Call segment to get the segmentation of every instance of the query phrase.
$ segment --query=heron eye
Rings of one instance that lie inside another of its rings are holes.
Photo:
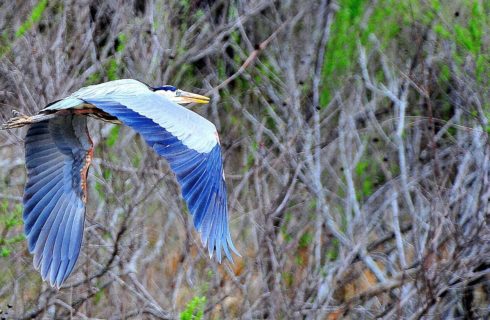
[[[181,90],[176,90],[175,94],[177,96],[175,97],[180,97],[181,95]]]

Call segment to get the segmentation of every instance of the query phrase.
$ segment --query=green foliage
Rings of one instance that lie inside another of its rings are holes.
[[[0,229],[1,233],[0,240],[0,257],[9,257],[12,251],[14,245],[18,243],[23,241],[25,237],[22,233],[13,235],[9,235],[9,231],[21,226],[22,226],[22,205],[18,204],[14,205],[12,209],[10,204],[7,200],[3,200],[0,204]]]
[[[369,158],[359,161],[355,168],[354,172],[356,176],[356,180],[361,185],[357,188],[357,192],[356,196],[359,201],[365,198],[370,196],[376,189],[376,185],[385,180],[384,179],[379,167],[378,168],[377,162],[372,159]]]
[[[329,79],[329,81],[340,80],[331,78],[334,76],[344,75],[354,61],[356,46],[355,37],[351,37],[358,32],[358,23],[364,7],[362,1],[358,0],[343,0],[339,2],[340,8],[331,27],[330,39],[328,40],[323,71],[323,79]],[[326,87],[322,90],[321,101],[321,105],[326,105],[332,97],[329,89]],[[332,84],[336,85],[337,83]]]
[[[475,72],[477,80],[481,81],[484,73],[486,74],[485,69],[488,71],[488,67],[490,56],[488,53],[484,55],[483,41],[483,37],[486,33],[489,27],[487,19],[483,13],[483,9],[479,1],[473,1],[471,8],[471,14],[467,24],[466,29],[460,28],[462,33],[464,33],[469,37],[469,41],[464,42],[467,46],[468,51],[472,54],[475,61]],[[463,42],[463,39],[459,40]]]
[[[132,158],[131,157],[131,162],[132,166],[136,168],[140,166],[142,158],[140,154],[134,154]]]
[[[95,304],[99,304],[105,296],[105,292],[104,290],[100,290],[96,292],[94,298],[94,302]],[[99,284],[98,287],[100,288]]]
[[[374,191],[374,186],[373,179],[369,178],[362,181],[362,194],[363,196],[367,196],[371,195]]]
[[[431,0],[430,2],[431,8],[432,6],[433,11],[439,11],[441,9],[441,5],[439,0]],[[430,10],[428,10],[428,12],[433,12]]]
[[[441,81],[445,82],[449,81],[450,77],[450,71],[449,67],[445,64],[441,66],[440,72],[439,76]]]
[[[299,248],[303,248],[303,249],[308,247],[311,243],[313,239],[313,234],[309,232],[305,232],[300,238],[299,241]]]
[[[117,38],[118,40],[116,47],[116,52],[122,52],[125,48],[127,41],[127,37],[124,33],[120,33]]]
[[[95,189],[100,200],[101,199],[105,199],[105,194],[103,185],[100,182],[96,181],[95,184]]]
[[[262,59],[260,63],[256,65],[255,71],[257,71],[263,76],[255,77],[253,78],[257,81],[256,84],[260,84],[262,81],[262,79],[267,79],[272,81],[273,83],[275,80],[276,76],[279,72],[274,67],[265,57],[264,59]]]
[[[250,168],[254,166],[256,160],[254,155],[257,151],[258,153],[259,145],[257,142],[258,141],[252,141],[250,145],[250,148],[255,152],[249,152],[247,155],[247,159],[246,166],[242,169],[244,169],[243,172],[245,172]]]
[[[330,37],[327,45],[322,74],[324,80],[320,101],[321,106],[325,106],[329,103],[333,91],[338,89],[339,85],[348,77],[352,69],[357,63],[358,52],[357,43],[358,39],[364,45],[369,44],[368,40],[370,34],[375,34],[381,43],[382,46],[386,46],[393,38],[399,34],[401,29],[399,21],[405,17],[406,13],[401,9],[405,7],[405,1],[383,0],[379,1],[372,11],[366,11],[367,1],[359,0],[341,0],[339,3],[339,10],[335,16],[334,20],[331,27]]]
[[[2,247],[0,251],[0,256],[3,257],[9,257],[11,252],[10,249],[6,248],[7,247]]]
[[[338,239],[337,238],[333,238],[331,242],[331,244],[327,251],[326,256],[326,257],[328,261],[335,261],[338,257],[340,243]]]
[[[399,21],[403,21],[408,25],[413,24],[414,20],[418,20],[422,27],[432,27],[435,33],[442,39],[453,42],[458,46],[454,53],[454,58],[458,66],[463,66],[469,55],[474,62],[474,70],[477,80],[481,83],[489,80],[487,76],[490,70],[490,55],[484,41],[485,36],[489,27],[489,9],[481,1],[473,0],[462,1],[462,5],[467,12],[467,17],[454,21],[450,21],[452,13],[446,13],[447,7],[438,0],[432,0],[425,3],[414,4],[413,2],[405,1],[381,0],[366,10],[367,2],[359,0],[339,0],[339,9],[333,21],[327,47],[322,75],[322,91],[320,99],[321,106],[327,105],[331,98],[332,92],[337,90],[341,84],[351,73],[357,62],[357,40],[364,46],[370,47],[369,35],[375,35],[383,49],[392,44],[399,47],[400,43],[399,35],[403,25]],[[442,76],[449,80],[447,69]],[[441,15],[445,19],[440,19]]]
[[[9,203],[7,200],[3,200],[1,204],[1,210],[2,214],[0,216],[0,222],[4,227],[7,231],[14,227],[19,225],[22,223],[21,216],[22,211],[22,207],[19,203],[14,206],[14,210],[10,210],[9,207]]]
[[[355,172],[357,175],[361,175],[365,172],[369,165],[369,162],[367,161],[359,161],[356,166],[355,171]]]
[[[188,0],[179,0],[179,3],[182,8],[183,11],[186,12],[189,10],[190,6],[190,1]]]
[[[103,177],[105,180],[109,180],[110,179],[112,175],[112,171],[110,169],[106,168],[104,168],[102,174],[103,172]]]
[[[106,72],[108,80],[110,80],[110,81],[118,79],[118,73],[119,67],[118,69],[118,64],[115,58],[112,58],[107,62],[106,67]]]
[[[30,16],[29,17],[19,28],[16,32],[15,34],[16,38],[23,36],[26,32],[32,28],[32,26],[40,20],[44,11],[45,11],[48,1],[46,0],[40,0],[36,6],[33,9]]]
[[[304,266],[305,261],[304,260],[303,256],[299,255],[296,255],[294,258],[294,260],[296,264],[296,265],[300,266]]]
[[[281,233],[283,237],[286,242],[290,242],[292,240],[292,236],[288,231],[288,225],[289,223],[292,219],[292,213],[288,211],[288,213],[287,211],[284,218],[284,222],[281,226]]]
[[[448,39],[451,37],[451,33],[440,23],[439,23],[434,26],[434,30],[441,38]]]
[[[456,44],[456,50],[453,51],[453,58],[459,68],[464,65],[468,68],[466,61],[469,56],[474,62],[474,71],[477,80],[482,84],[489,79],[486,76],[490,70],[490,55],[487,47],[484,42],[484,37],[490,27],[488,17],[488,13],[481,3],[475,0],[468,0],[463,3],[468,11],[466,19],[459,19],[453,24],[445,24],[441,22],[436,23],[433,28],[435,33],[442,39]],[[441,68],[442,81],[449,81],[448,71]],[[443,9],[439,6],[433,8],[438,12]]]
[[[114,126],[110,131],[108,136],[106,140],[106,143],[108,147],[113,147],[114,145],[117,141],[119,137],[120,130],[120,126]]]
[[[9,52],[10,52],[11,48],[11,44],[9,39],[8,34],[6,30],[4,30],[0,36],[0,58],[1,58]]]
[[[206,297],[204,296],[196,296],[188,303],[185,310],[180,313],[180,319],[183,320],[198,320],[203,318],[205,303],[206,305]]]
[[[355,171],[356,175],[360,178],[361,186],[360,190],[358,189],[357,195],[356,195],[358,199],[361,199],[372,194],[374,190],[373,183],[373,178],[369,171],[369,166],[370,162],[366,160],[367,161],[360,161],[357,165],[355,169]]]
[[[408,14],[408,8],[407,1],[403,0],[402,1],[394,0],[384,0],[379,2],[367,20],[367,24],[365,29],[361,28],[361,41],[363,45],[368,45],[369,35],[375,34],[380,43],[381,47],[384,48],[388,46],[392,40],[400,34],[401,28],[400,21],[411,19],[411,18]]]
[[[294,283],[294,274],[290,272],[282,272],[282,276],[284,283],[285,281],[286,286],[291,287]]]
[[[33,27],[33,25],[39,22],[47,6],[48,2],[47,0],[40,0],[37,4],[33,9],[30,15],[21,25],[15,33],[15,40],[21,37],[28,31]],[[7,54],[12,50],[12,42],[7,31],[8,30],[4,30],[0,36],[0,58],[4,57]]]
[[[225,79],[226,77],[225,64],[223,60],[218,60],[217,63],[217,68],[218,78],[221,79]]]
[[[86,86],[100,83],[102,79],[100,72],[95,72],[91,74],[90,75],[85,82],[85,84]]]
[[[198,20],[199,19],[203,17],[204,17],[205,14],[203,10],[202,9],[198,9],[194,14],[194,19]]]
[[[124,50],[126,45],[127,39],[126,35],[124,33],[120,33],[117,38],[116,42],[115,51],[115,55],[106,62],[105,68],[108,80],[110,81],[119,79],[119,75],[121,72],[122,67],[121,64],[121,55]]]

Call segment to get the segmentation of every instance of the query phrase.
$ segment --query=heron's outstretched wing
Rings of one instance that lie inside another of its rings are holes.
[[[44,281],[48,279],[52,286],[60,287],[72,271],[79,255],[83,234],[86,194],[86,176],[92,154],[92,143],[87,132],[86,118],[82,116],[64,116],[33,124],[29,127],[25,140],[26,164],[28,177],[23,200],[24,206],[23,216],[29,251],[34,254],[34,267],[40,271]]]
[[[194,219],[194,226],[201,234],[201,240],[208,250],[211,257],[215,252],[217,258],[221,263],[222,250],[230,261],[233,261],[230,250],[238,254],[234,246],[229,232],[228,221],[227,195],[223,172],[221,151],[215,126],[210,122],[193,112],[153,92],[148,90],[137,94],[114,94],[102,96],[76,96],[85,102],[93,105],[118,119],[138,132],[155,151],[166,159],[175,173],[181,186],[183,196]]]

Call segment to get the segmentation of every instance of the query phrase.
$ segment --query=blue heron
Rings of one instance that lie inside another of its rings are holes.
[[[87,129],[87,116],[126,125],[137,131],[155,152],[167,160],[181,187],[182,195],[193,218],[194,225],[211,257],[215,254],[218,261],[222,261],[222,250],[229,260],[233,261],[231,252],[239,255],[229,234],[227,200],[220,145],[216,127],[209,121],[181,105],[188,103],[208,103],[210,98],[180,90],[172,86],[151,87],[137,80],[123,79],[82,88],[65,98],[49,104],[36,115],[30,116],[18,114],[4,125],[3,130],[28,125],[25,141],[25,152],[27,176],[23,200],[24,207],[23,212],[24,227],[30,253],[34,254],[33,263],[45,281],[49,281],[50,285],[59,288],[72,272],[79,255],[82,243],[87,196],[87,174],[93,155],[93,145]]]

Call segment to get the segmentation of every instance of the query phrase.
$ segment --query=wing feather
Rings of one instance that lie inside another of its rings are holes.
[[[58,287],[64,282],[71,272],[78,258],[82,241],[85,207],[83,200],[85,191],[82,187],[82,181],[86,178],[81,176],[83,170],[89,163],[92,146],[86,127],[86,118],[82,116],[72,115],[58,117],[31,125],[25,138],[26,164],[28,175],[24,196],[24,209],[23,216],[29,251],[34,254],[34,265],[39,271],[44,279],[49,280],[51,285]]]
[[[44,175],[38,175],[31,177],[26,185],[27,186],[28,186],[30,190],[34,191],[38,189],[41,186],[50,181],[58,176],[60,168],[63,164],[57,164],[47,168],[49,169],[47,169],[44,173]]]
[[[24,196],[24,208],[29,209],[33,207],[38,206],[38,204],[45,196],[51,189],[56,189],[60,188],[62,184],[62,180],[57,176],[52,179],[52,180],[48,182],[43,186],[38,189],[30,188],[25,191]],[[25,211],[25,215],[29,213]]]
[[[48,272],[50,271],[50,266],[53,265],[53,252],[55,244],[55,240],[62,220],[64,215],[70,213],[68,209],[71,197],[65,194],[64,195],[61,201],[58,202],[59,206],[57,209],[57,215],[51,214],[42,229],[35,251],[36,254],[42,256],[42,265],[41,272],[43,279],[47,279]]]
[[[28,246],[30,253],[34,252],[37,243],[39,238],[39,235],[49,216],[49,215],[57,204],[61,195],[62,195],[63,190],[61,188],[53,189],[53,191],[48,192],[44,198],[38,203],[41,205],[37,205],[31,210],[25,206],[24,211],[24,217],[25,231],[27,236],[28,242]],[[48,205],[43,206],[46,201]]]
[[[67,254],[62,251],[64,236],[67,232],[67,225],[68,221],[73,220],[74,208],[70,203],[67,210],[67,212],[63,215],[62,220],[57,230],[56,235],[54,241],[54,246],[52,252],[53,266],[51,269],[49,277],[51,281],[51,285],[53,285],[59,271],[60,265],[61,265],[63,256]],[[69,241],[69,239],[66,240]]]

